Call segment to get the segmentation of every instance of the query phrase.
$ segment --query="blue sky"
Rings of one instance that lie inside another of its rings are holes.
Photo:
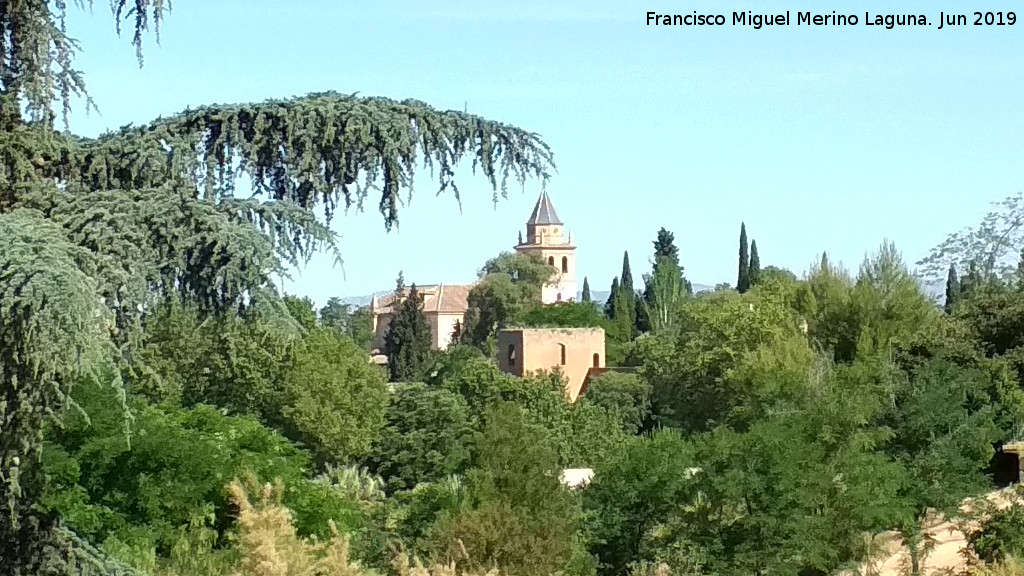
[[[741,219],[758,244],[762,262],[801,271],[823,250],[852,267],[888,237],[913,263],[950,232],[977,222],[991,202],[1024,190],[1024,109],[1020,104],[1024,71],[1024,8],[1016,26],[951,29],[866,27],[712,28],[646,26],[646,12],[801,11],[817,6],[821,13],[922,13],[935,21],[940,11],[965,12],[953,2],[717,2],[570,0],[486,4],[466,1],[177,0],[163,27],[160,46],[149,36],[144,69],[138,69],[129,36],[118,39],[105,2],[96,2],[93,13],[75,10],[68,27],[84,48],[77,63],[102,114],[74,113],[71,129],[87,136],[203,104],[258,101],[327,90],[423,100],[440,109],[463,109],[540,133],[553,148],[558,168],[548,187],[556,209],[578,243],[578,268],[596,290],[606,290],[628,249],[636,278],[646,269],[652,242],[660,226],[674,231],[688,278],[703,285],[735,280],[737,237]],[[315,258],[285,289],[324,302],[329,296],[356,296],[391,287],[400,268],[410,283],[471,282],[482,262],[513,245],[541,189],[535,181],[495,205],[485,179],[461,171],[462,209],[451,195],[438,196],[424,173],[396,232],[386,233],[372,198],[365,212],[339,216],[332,224],[341,237],[344,271],[325,256]],[[1001,10],[1010,5],[983,2],[970,9]]]

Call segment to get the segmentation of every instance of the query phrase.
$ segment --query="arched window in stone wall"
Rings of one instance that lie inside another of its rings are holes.
[[[559,343],[560,360],[560,364],[564,366],[567,362],[567,356],[566,345]]]
[[[598,368],[600,367],[600,354],[598,353],[594,353],[593,356],[593,367]]]
[[[548,263],[549,265],[554,266],[554,257],[552,256],[551,255],[548,259]]]
[[[516,352],[514,344],[509,344],[507,348],[507,362],[510,367],[515,366],[516,362]]]
[[[562,295],[560,292],[556,294],[556,302],[561,302],[562,300]]]
[[[567,256],[563,256],[561,262],[561,267],[562,273],[568,273],[568,260]]]

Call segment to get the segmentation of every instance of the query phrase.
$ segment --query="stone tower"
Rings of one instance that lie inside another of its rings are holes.
[[[565,236],[563,223],[559,219],[545,190],[541,194],[527,223],[526,236],[523,242],[515,247],[517,252],[527,254],[537,254],[557,270],[552,282],[542,288],[542,303],[549,304],[562,301],[574,301],[577,293],[575,262],[575,247],[572,243],[572,236]]]

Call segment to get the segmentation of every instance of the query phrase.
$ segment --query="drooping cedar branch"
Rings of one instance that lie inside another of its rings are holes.
[[[412,189],[416,164],[427,166],[439,181],[438,194],[449,189],[459,198],[453,170],[458,162],[471,155],[474,173],[478,168],[488,180],[496,198],[506,195],[510,176],[522,185],[530,176],[545,182],[554,166],[551,151],[537,134],[469,114],[451,111],[439,112],[425,103],[324,93],[294,99],[245,105],[202,107],[140,127],[127,127],[94,140],[83,141],[64,174],[91,190],[150,188],[171,181],[196,184],[198,192],[210,199],[233,195],[239,175],[250,176],[255,193],[277,200],[289,200],[308,210],[320,204],[329,221],[339,205],[347,209],[355,205],[361,208],[365,197],[375,190],[380,192],[379,209],[389,230],[398,222],[400,193]]]
[[[68,33],[66,24],[69,0],[0,0],[0,127],[7,128],[20,123],[23,105],[30,119],[52,125],[52,107],[55,102],[61,102],[65,127],[67,127],[72,97],[86,97],[86,107],[95,107],[87,95],[82,72],[74,68],[74,57],[81,47]],[[115,19],[117,34],[121,33],[121,21],[132,20],[133,35],[132,40],[141,67],[143,38],[152,20],[158,42],[161,22],[171,7],[171,0],[110,0],[110,9]],[[80,8],[93,8],[93,0],[72,0]]]

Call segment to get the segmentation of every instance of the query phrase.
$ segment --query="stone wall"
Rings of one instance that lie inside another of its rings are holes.
[[[527,328],[500,331],[498,335],[499,367],[505,372],[521,376],[538,371],[560,368],[564,376],[567,395],[570,401],[576,401],[590,367],[605,367],[605,332],[599,328]]]

